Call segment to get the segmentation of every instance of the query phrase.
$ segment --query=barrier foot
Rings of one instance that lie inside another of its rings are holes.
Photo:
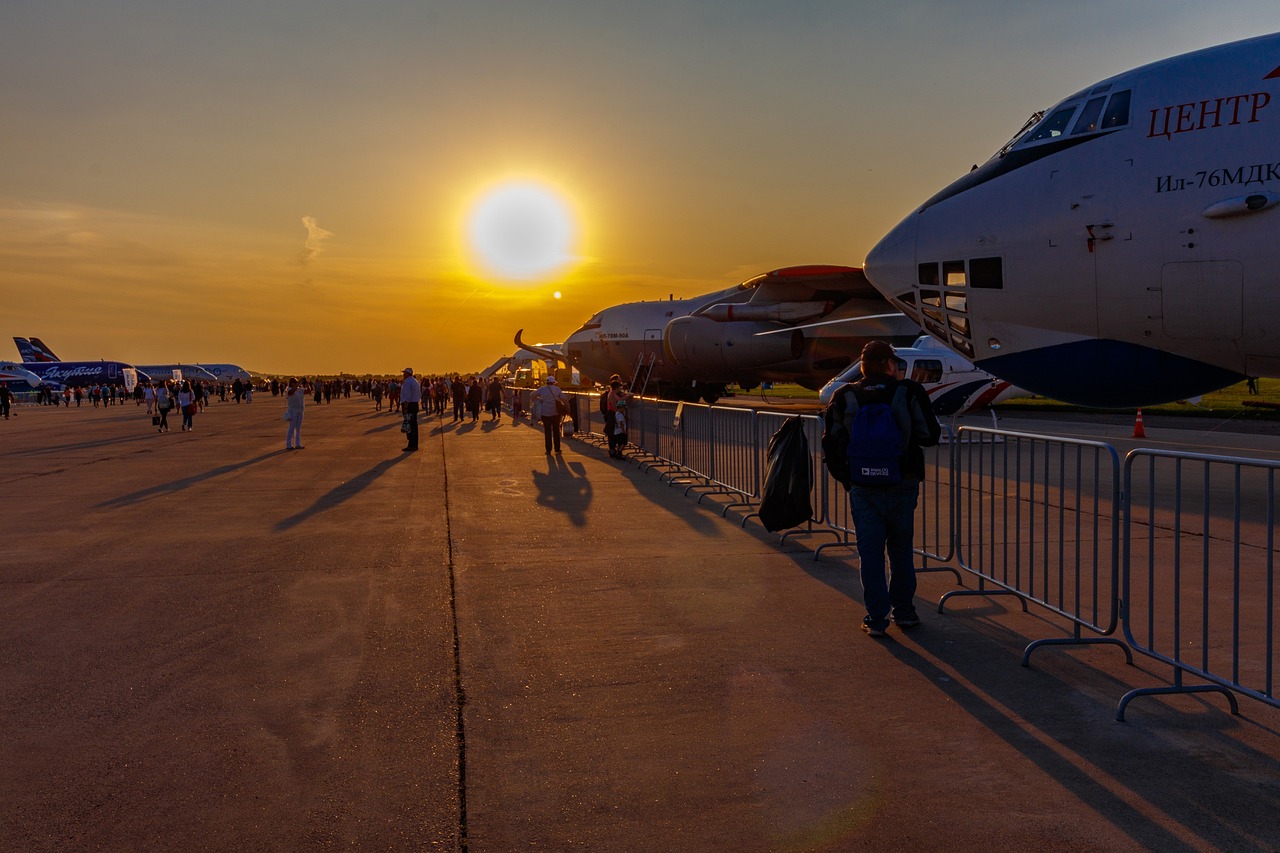
[[[1025,648],[1021,666],[1028,667],[1031,653],[1041,646],[1064,645],[1104,644],[1119,646],[1124,651],[1128,664],[1132,665],[1134,661],[1131,650],[1127,644],[1117,638],[1109,637],[1083,637],[1077,636],[1069,638],[1048,638],[1034,641]]]
[[[1028,612],[1027,602],[1024,596],[1011,590],[995,589],[978,589],[974,590],[957,590],[944,594],[939,601],[937,610],[939,614],[943,613],[946,601],[951,597],[960,596],[983,596],[1010,595],[1014,596],[1019,600],[1023,612]]]
[[[963,586],[963,580],[959,570],[949,566],[936,566],[934,567],[919,567],[915,569],[917,574],[924,573],[932,573],[949,572],[953,574],[958,585]]]
[[[816,561],[820,558],[822,551],[828,548],[835,548],[839,547],[850,548],[856,548],[856,541],[845,541],[841,542],[829,543],[819,546],[814,552],[814,560]]]
[[[1131,700],[1139,696],[1152,695],[1163,695],[1187,693],[1216,692],[1224,694],[1229,702],[1232,715],[1239,716],[1239,709],[1237,700],[1231,691],[1218,685],[1201,685],[1187,686],[1178,685],[1169,687],[1147,688],[1140,688],[1132,690],[1125,694],[1120,701],[1116,713],[1116,721],[1125,722],[1125,708]]]
[[[752,507],[756,505],[751,502],[737,502],[726,504],[722,509],[722,518],[727,518],[727,514],[731,509],[735,509],[743,507]],[[748,515],[758,515],[758,513],[751,513]]]
[[[781,535],[779,539],[779,545],[785,544],[788,538],[793,535],[800,536],[811,536],[830,535],[839,537],[839,534],[833,530],[826,530],[815,528],[811,526],[803,530],[791,530]],[[758,513],[752,515],[758,516]]]

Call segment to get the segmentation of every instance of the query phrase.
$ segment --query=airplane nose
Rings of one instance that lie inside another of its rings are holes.
[[[887,297],[894,297],[911,290],[917,279],[916,262],[916,250],[919,214],[913,212],[876,244],[868,255],[864,267],[865,274],[880,293]]]

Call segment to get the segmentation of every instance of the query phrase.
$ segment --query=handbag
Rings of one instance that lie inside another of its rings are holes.
[[[555,411],[558,416],[566,416],[570,414],[570,408],[568,402],[563,399],[563,397],[557,397],[555,400]]]
[[[159,415],[153,415],[151,421],[152,419],[152,425],[157,426],[161,423],[161,419]]]
[[[403,433],[409,433],[411,429],[411,425],[410,418],[414,416],[410,415],[405,415],[401,425],[400,430]]]

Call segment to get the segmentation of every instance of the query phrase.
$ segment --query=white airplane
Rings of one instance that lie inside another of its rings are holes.
[[[1104,80],[1037,114],[989,160],[929,199],[879,242],[867,257],[866,273],[876,288],[930,334],[980,367],[1017,385],[1055,399],[1097,407],[1132,407],[1189,398],[1255,376],[1280,377],[1280,152],[1280,33],[1169,58]]]
[[[22,364],[11,361],[0,361],[0,382],[7,383],[26,383],[33,388],[43,383],[40,376],[28,369]]]
[[[568,337],[559,349],[539,348],[522,342],[518,331],[516,345],[579,368],[588,378],[604,383],[613,374],[634,379],[631,387],[678,399],[716,401],[731,382],[749,389],[765,381],[794,382],[815,390],[851,362],[864,343],[874,338],[907,345],[920,333],[918,325],[888,306],[857,267],[814,265],[778,269],[727,289],[688,299],[620,304],[601,310]]]
[[[991,406],[995,403],[1017,396],[1026,396],[1027,392],[976,367],[929,336],[922,336],[910,347],[896,347],[895,352],[900,368],[900,375],[921,383],[933,404],[935,414],[941,417],[959,417]],[[861,365],[856,362],[830,381],[819,392],[819,401],[824,407],[829,405],[836,391],[862,377]]]
[[[252,382],[252,376],[246,369],[234,364],[205,364],[197,363],[195,366],[213,375],[219,383],[232,384],[237,378],[244,382]]]

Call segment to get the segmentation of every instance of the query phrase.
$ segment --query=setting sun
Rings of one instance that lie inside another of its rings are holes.
[[[467,234],[470,247],[487,270],[509,279],[531,280],[545,277],[571,262],[575,228],[573,218],[568,206],[555,191],[546,186],[530,181],[515,181],[504,183],[485,193],[467,214]]]

